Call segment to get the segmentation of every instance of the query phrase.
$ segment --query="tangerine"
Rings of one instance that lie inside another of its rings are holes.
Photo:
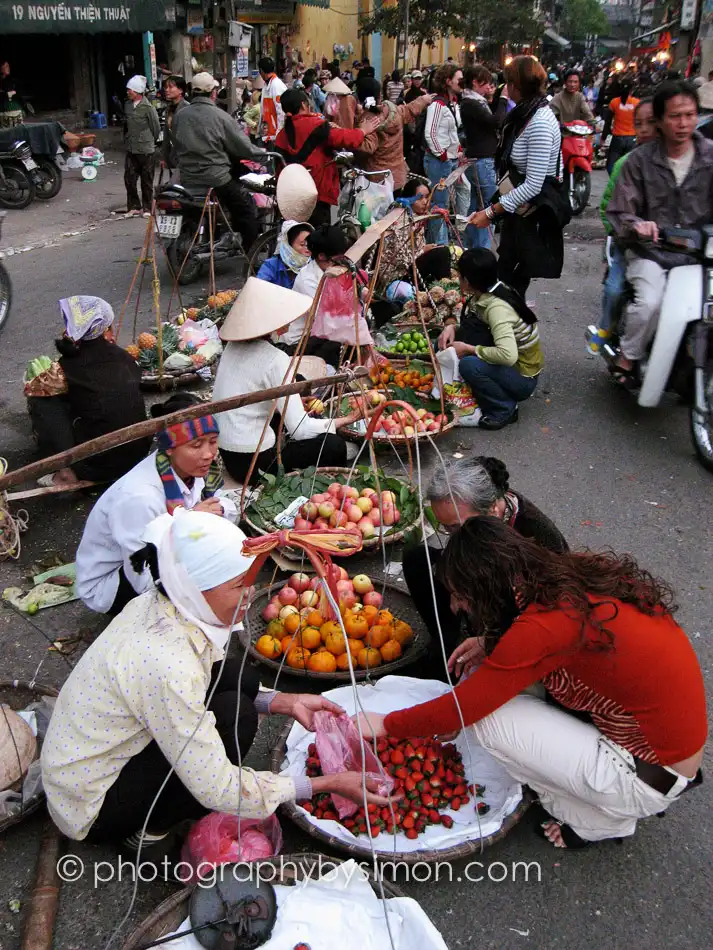
[[[283,624],[285,631],[289,634],[294,634],[299,630],[301,623],[301,617],[297,612],[286,617]]]
[[[268,624],[265,633],[270,636],[281,639],[285,636],[285,627],[281,620],[275,619]]]
[[[337,670],[349,672],[350,667],[349,662],[350,658],[348,652],[345,652],[336,658]],[[352,663],[352,668],[357,665],[356,655],[352,655],[351,661]]]
[[[315,627],[319,629],[325,622],[321,614],[316,610],[311,607],[309,613],[307,616],[307,622],[310,627]]]
[[[255,645],[255,649],[260,655],[273,660],[281,655],[281,645],[279,640],[273,636],[266,634],[258,639]]]
[[[365,606],[362,611],[362,615],[366,617],[370,627],[375,623],[375,619],[378,613],[378,608],[371,606]]]
[[[319,651],[310,657],[307,665],[309,670],[315,672],[332,673],[337,670],[337,659],[333,654],[327,651]]]
[[[337,633],[341,633],[341,625],[335,621],[328,621],[320,627],[320,633],[322,642],[326,642],[327,637],[331,634]]]
[[[346,653],[347,647],[346,639],[341,631],[337,633],[330,633],[325,640],[325,646],[329,652],[336,656]]]
[[[286,659],[286,663],[289,667],[297,669],[306,669],[311,655],[309,650],[299,647],[293,647],[288,653]]]
[[[393,623],[394,618],[391,612],[387,610],[380,610],[377,614],[375,624],[382,625],[387,625]]]
[[[283,654],[287,655],[292,648],[298,645],[295,636],[288,635],[282,638],[281,643],[281,649]]]
[[[406,645],[412,641],[414,637],[414,633],[410,625],[404,621],[396,620],[393,626],[393,631],[392,635],[393,639],[400,643],[402,647]]]
[[[319,629],[314,626],[308,626],[299,634],[300,645],[310,650],[318,648],[321,644],[321,637]]]
[[[378,649],[371,648],[364,648],[359,653],[357,658],[358,664],[361,668],[366,669],[377,667],[382,664],[382,656]]]
[[[384,662],[392,662],[401,657],[403,651],[400,643],[394,639],[390,639],[380,649],[381,655]]]
[[[387,626],[377,624],[372,627],[366,638],[366,642],[371,648],[380,649],[386,643],[393,638],[393,628],[391,625]]]
[[[364,643],[358,639],[348,638],[347,643],[348,648],[352,655],[356,657],[360,650],[364,648]]]
[[[344,626],[347,634],[350,638],[363,639],[369,631],[369,624],[367,618],[360,614],[353,613],[352,611],[348,611],[344,617]]]

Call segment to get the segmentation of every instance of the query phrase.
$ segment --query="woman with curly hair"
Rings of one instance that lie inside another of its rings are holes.
[[[382,716],[369,714],[362,726],[380,737],[444,736],[470,726],[473,738],[508,770],[512,777],[535,791],[544,812],[539,831],[558,848],[578,848],[600,840],[634,835],[637,820],[664,812],[681,794],[702,780],[700,769],[707,730],[704,684],[699,663],[687,636],[674,619],[673,591],[638,565],[632,557],[611,552],[555,553],[519,535],[494,517],[469,518],[452,537],[438,565],[438,576],[450,593],[452,610],[465,613],[472,628],[485,634],[481,642],[466,641],[452,655],[448,665],[457,673],[466,657],[476,669],[452,691],[435,700]],[[523,691],[540,681],[560,708]]]

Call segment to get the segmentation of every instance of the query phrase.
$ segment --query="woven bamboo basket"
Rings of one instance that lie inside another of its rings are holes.
[[[385,609],[389,609],[398,619],[406,621],[414,630],[414,638],[408,645],[399,659],[368,669],[357,669],[355,663],[354,676],[357,681],[379,678],[402,670],[424,656],[427,652],[430,639],[409,595],[390,583],[383,585],[388,594],[388,603]],[[337,671],[333,673],[316,672],[306,669],[298,669],[264,657],[251,645],[249,652],[253,659],[277,673],[323,681],[329,683],[350,682],[350,671]],[[270,586],[256,593],[248,611],[247,618],[253,643],[265,633],[267,625],[261,616],[262,610],[274,593],[283,587],[283,582]]]
[[[399,524],[391,526],[386,532],[371,539],[363,539],[362,550],[381,549],[382,544],[389,545],[402,540],[409,529],[413,528],[417,522],[404,523],[399,522]],[[316,469],[319,474],[335,476],[335,480],[340,480],[338,476],[344,476],[345,482],[352,469],[344,467],[324,467]],[[273,525],[269,531],[255,523],[251,518],[249,505],[245,510],[244,521],[255,534],[265,535],[277,529],[277,525]],[[303,553],[295,549],[285,548],[282,552],[284,556],[291,557],[299,560],[303,560]],[[254,496],[259,498],[260,486],[254,489]],[[298,474],[297,472],[289,473],[288,477]],[[411,494],[416,491],[412,487]]]
[[[444,849],[426,849],[408,852],[396,852],[388,846],[389,836],[384,836],[384,847],[380,842],[374,847],[377,860],[410,864],[425,862],[454,861],[466,858],[481,852],[506,836],[509,832],[522,818],[530,804],[528,798],[524,797],[515,809],[503,822],[500,828],[493,834]],[[287,802],[280,806],[282,813],[308,834],[318,840],[323,846],[330,847],[345,853],[358,860],[372,859],[372,853],[368,837],[360,836],[355,843],[350,843],[326,832],[321,828],[309,821],[308,816],[299,809],[294,802]],[[294,723],[290,722],[285,727],[271,756],[271,767],[273,772],[279,774],[286,754],[287,740]]]
[[[190,900],[194,887],[187,887],[167,898],[131,932],[122,945],[121,950],[137,950],[173,932],[188,917]],[[268,866],[275,869],[275,876],[270,875],[271,883],[293,886],[299,881],[314,876],[314,870],[318,869],[321,855],[313,853],[286,855],[267,861],[258,862],[260,867]],[[397,886],[383,879],[383,891],[387,899],[406,896]],[[321,861],[327,871],[333,866],[343,863],[342,859],[330,857]],[[379,897],[381,892],[374,874],[366,869],[373,890]],[[170,948],[171,942],[165,945]]]
[[[412,436],[405,436],[401,433],[393,435],[388,435],[382,432],[375,432],[372,437],[373,444],[380,447],[393,445],[398,446],[414,442],[419,438],[423,444],[428,442],[429,438],[436,439],[441,437],[456,426],[457,422],[455,417],[435,431],[429,432],[416,433]],[[365,433],[349,426],[343,426],[340,430],[340,435],[349,440],[361,443],[365,437]]]
[[[15,680],[13,681],[0,681],[0,702],[9,706],[15,711],[19,711],[25,708],[31,703],[39,700],[43,696],[56,697],[60,694],[56,689],[48,685],[37,683],[32,684],[23,680]],[[23,803],[21,810],[13,816],[0,820],[0,834],[22,821],[38,810],[44,804],[45,798],[44,792],[40,792]],[[38,741],[38,756],[41,745]]]

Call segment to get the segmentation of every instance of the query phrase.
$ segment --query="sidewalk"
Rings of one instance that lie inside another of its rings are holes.
[[[112,211],[123,211],[126,207],[126,195],[123,182],[124,160],[124,150],[109,150],[104,153],[106,163],[98,168],[98,177],[92,182],[83,181],[80,169],[63,171],[63,187],[56,197],[49,201],[35,201],[26,209],[15,211],[9,210],[4,221],[0,251],[20,253],[25,248],[56,242],[63,237],[86,229],[110,218]]]

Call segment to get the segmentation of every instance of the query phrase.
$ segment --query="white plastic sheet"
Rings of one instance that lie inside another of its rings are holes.
[[[382,834],[374,841],[375,850],[381,854],[444,849],[489,836],[499,830],[504,820],[516,809],[522,798],[522,788],[489,753],[477,744],[473,730],[468,728],[468,736],[462,731],[455,742],[463,758],[468,783],[479,783],[487,788],[483,799],[490,807],[490,812],[478,819],[473,798],[457,811],[445,810],[455,821],[451,830],[439,825],[429,826],[417,839],[409,839],[401,832],[393,836]],[[385,676],[374,685],[360,684],[356,687],[365,710],[384,714],[422,703],[446,693],[449,688],[447,684],[401,676]],[[296,722],[288,736],[286,757],[281,773],[293,776],[303,776],[306,771],[307,750],[314,737]],[[347,843],[369,847],[368,835],[356,836],[336,821],[319,819],[299,809],[311,823]],[[327,691],[323,694],[353,715],[356,711],[353,687],[346,686]]]

